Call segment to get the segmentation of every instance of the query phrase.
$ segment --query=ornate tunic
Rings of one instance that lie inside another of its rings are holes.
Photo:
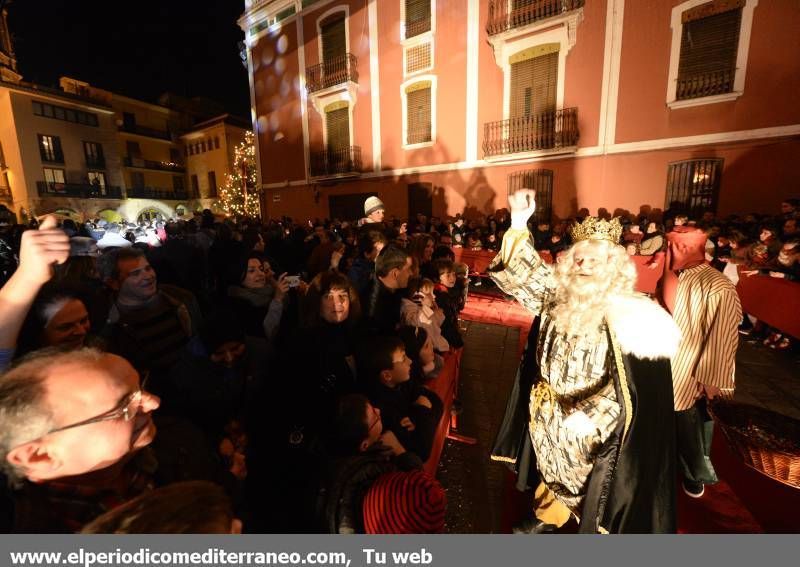
[[[620,414],[620,408],[608,368],[614,363],[604,329],[599,340],[593,337],[570,337],[558,331],[550,316],[554,298],[555,284],[552,268],[543,262],[534,249],[528,230],[510,229],[505,235],[500,256],[494,260],[495,266],[502,258],[504,270],[492,273],[493,278],[503,291],[513,296],[529,310],[540,316],[541,323],[536,355],[540,370],[540,380],[531,393],[529,429],[540,475],[550,490],[577,516],[580,510],[597,451],[616,427]]]

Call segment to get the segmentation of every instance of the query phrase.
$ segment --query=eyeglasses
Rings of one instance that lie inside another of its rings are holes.
[[[114,408],[97,416],[75,423],[49,430],[45,435],[99,422],[121,419],[126,422],[133,420],[141,410],[142,401],[149,375],[145,373],[138,389],[128,395]]]

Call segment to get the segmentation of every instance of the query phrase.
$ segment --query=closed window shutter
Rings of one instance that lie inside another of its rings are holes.
[[[330,20],[326,20],[321,26],[322,38],[323,63],[329,63],[339,58],[345,57],[346,53],[346,42],[345,19],[343,14],[336,14]]]
[[[683,23],[678,79],[676,98],[680,100],[725,93],[733,91],[742,9],[738,8]]]
[[[406,51],[406,73],[413,73],[431,68],[431,59],[432,55],[431,48],[431,43],[427,43],[423,43],[414,47],[410,48]]]
[[[327,146],[329,151],[333,152],[349,147],[350,143],[349,138],[349,112],[347,107],[326,112],[327,140]]]
[[[407,92],[407,144],[412,144],[432,141],[431,100],[431,88],[429,86]]]
[[[405,37],[410,38],[421,34],[431,30],[431,5],[430,0],[405,0],[405,26],[406,30]]]
[[[553,112],[556,108],[557,81],[558,67],[558,52],[554,52],[521,61],[511,65],[511,79],[510,118],[536,116],[545,112]]]

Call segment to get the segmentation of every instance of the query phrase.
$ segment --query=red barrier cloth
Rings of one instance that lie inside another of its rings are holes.
[[[436,393],[443,402],[443,414],[437,429],[429,458],[424,465],[424,470],[435,478],[438,465],[446,438],[449,431],[452,405],[457,390],[460,366],[460,361],[463,349],[456,349],[444,354],[444,366],[437,377],[425,384],[426,387]]]
[[[748,276],[741,275],[737,288],[741,302],[743,311],[751,315],[773,327],[796,338],[800,338],[800,283],[762,275]]]

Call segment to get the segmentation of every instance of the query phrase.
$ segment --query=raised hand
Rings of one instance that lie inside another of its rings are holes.
[[[535,195],[535,191],[531,189],[521,189],[509,195],[508,199],[509,207],[511,211],[512,228],[527,228],[527,221],[534,213],[536,209]]]
[[[65,262],[69,258],[70,246],[69,237],[61,230],[56,227],[56,219],[52,216],[47,216],[40,225],[38,230],[29,230],[24,232],[21,239],[19,272],[24,281],[32,285],[41,286],[52,278],[52,264]]]

